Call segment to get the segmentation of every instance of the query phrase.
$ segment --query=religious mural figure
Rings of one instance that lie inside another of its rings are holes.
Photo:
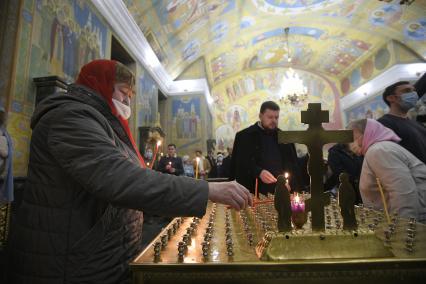
[[[200,136],[200,131],[200,102],[199,98],[192,98],[190,99],[177,99],[172,102],[173,124],[173,136],[179,139],[194,139]]]
[[[50,58],[51,72],[55,74],[62,74],[61,70],[64,54],[63,56],[64,48],[64,42],[63,27],[61,23],[59,21],[57,17],[55,17],[52,23],[51,28],[51,35],[50,40],[51,38]]]
[[[239,111],[236,109],[234,112],[232,119],[232,127],[235,132],[238,132],[239,128],[240,130],[241,124],[241,119]]]
[[[235,94],[232,87],[228,86],[226,88],[226,93],[228,100],[228,101],[232,102],[235,101]]]
[[[105,25],[93,12],[87,1],[76,0],[70,1],[36,0],[33,19],[31,55],[33,64],[30,68],[37,72],[48,73],[56,75],[70,79],[75,77],[78,69],[87,62],[97,58],[103,58],[105,54],[107,29]]]
[[[75,76],[77,72],[77,69],[75,65],[75,62],[78,57],[77,50],[78,50],[77,45],[77,36],[76,25],[71,19],[68,12],[66,18],[64,22],[63,30],[64,34],[64,54],[66,54],[63,59],[63,70],[65,74],[71,77]]]

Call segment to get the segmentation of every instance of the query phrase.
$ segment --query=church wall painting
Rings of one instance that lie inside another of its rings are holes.
[[[172,122],[173,120],[172,134],[173,140],[176,139],[182,141],[190,142],[190,140],[197,139],[201,139],[201,124],[200,101],[199,97],[184,97],[180,98],[173,98],[172,103]]]
[[[378,49],[378,50],[374,53],[362,62],[359,66],[354,69],[347,75],[342,78],[340,82],[340,90],[343,96],[348,94],[366,82],[372,79],[376,76],[380,74],[392,66],[395,62],[395,58],[393,45],[389,43]]]
[[[125,0],[124,2],[134,17],[139,26],[141,26],[143,31],[148,30],[154,34],[163,51],[160,58],[166,69],[173,78],[177,77],[185,68],[195,60],[204,54],[206,46],[205,44],[211,41],[213,44],[211,48],[224,41],[228,38],[231,24],[225,19],[227,14],[236,9],[238,0],[231,0],[227,1],[219,0],[201,0],[163,1],[137,1]],[[140,11],[148,12],[149,9],[149,13],[144,13]]]
[[[86,63],[97,58],[105,58],[108,32],[105,24],[100,19],[86,1],[78,0],[46,1],[36,0],[34,15],[35,21],[33,27],[32,45],[35,55],[40,55],[34,60],[40,64],[47,64],[47,70],[49,74],[58,75],[70,80],[75,78],[80,68]]]
[[[35,95],[35,88],[32,82],[33,77],[57,75],[69,81],[74,81],[78,71],[82,65],[95,58],[104,58],[108,52],[107,45],[109,41],[110,33],[106,25],[98,16],[88,1],[76,0],[60,0],[56,1],[44,0],[24,0],[21,12],[21,21],[18,34],[15,76],[12,81],[11,92],[11,111],[9,112],[8,129],[12,137],[14,145],[14,176],[26,176],[31,132],[30,121],[34,109]]]
[[[404,30],[404,34],[408,39],[416,41],[426,41],[426,17],[424,17],[411,21],[405,25]]]
[[[207,153],[207,140],[214,138],[213,131],[212,121],[207,102],[203,94],[195,95],[171,96],[166,100],[167,108],[166,115],[169,122],[165,127],[166,137],[166,143],[173,143],[177,145],[177,149],[180,156],[187,155],[193,158],[196,150],[202,150],[204,154]]]
[[[163,49],[156,38],[155,34],[151,31],[147,31],[144,35],[145,35],[146,39],[153,50],[158,59],[163,65],[167,65],[168,63],[168,58],[167,58]]]
[[[146,70],[142,69],[139,77],[139,81],[136,101],[138,111],[137,126],[151,126],[155,124],[157,118],[158,106],[158,88],[156,83]]]
[[[384,114],[388,112],[388,107],[383,101],[381,93],[374,96],[359,104],[344,111],[346,124],[354,120],[368,118],[377,119],[384,115]]]
[[[260,70],[253,72],[247,72],[240,76],[236,76],[224,81],[212,90],[212,94],[214,101],[214,128],[217,145],[217,150],[222,151],[233,145],[233,141],[236,133],[254,123],[258,120],[258,115],[261,104],[267,100],[272,100],[278,102],[281,108],[279,126],[282,130],[293,130],[304,129],[307,127],[300,122],[300,111],[306,109],[308,102],[322,102],[322,108],[330,111],[330,123],[323,125],[328,129],[337,129],[341,128],[341,118],[338,101],[339,96],[339,92],[334,83],[323,76],[302,70],[296,70],[308,90],[309,96],[307,101],[303,105],[296,106],[279,102],[282,80],[285,73],[288,69],[284,68],[277,68],[269,70]]]

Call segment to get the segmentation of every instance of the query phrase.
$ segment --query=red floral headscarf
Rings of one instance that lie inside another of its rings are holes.
[[[103,97],[110,107],[112,114],[116,116],[119,120],[132,144],[134,149],[138,156],[142,167],[146,167],[144,160],[137,148],[134,140],[129,128],[128,121],[122,118],[118,113],[112,101],[112,97],[114,89],[114,84],[122,82],[121,80],[117,80],[117,74],[121,73],[118,69],[125,67],[119,62],[112,60],[95,60],[83,66],[78,76],[76,83],[83,85],[97,92]],[[125,82],[126,83],[133,84],[133,80]]]

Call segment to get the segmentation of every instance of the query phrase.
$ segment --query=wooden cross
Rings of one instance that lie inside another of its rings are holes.
[[[323,177],[326,171],[326,167],[323,160],[323,154],[322,149],[324,144],[335,142],[342,143],[353,142],[353,134],[351,130],[336,130],[332,131],[326,130],[322,127],[322,123],[330,121],[328,111],[321,110],[321,103],[309,103],[307,111],[301,111],[301,122],[310,125],[306,131],[278,131],[278,143],[299,143],[307,145],[309,155],[308,168],[308,172],[310,176],[311,201],[309,205],[312,212],[312,230],[321,231],[325,230],[324,213],[324,207],[330,199],[324,196]]]

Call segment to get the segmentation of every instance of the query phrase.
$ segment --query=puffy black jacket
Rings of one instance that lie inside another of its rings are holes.
[[[55,95],[42,101],[35,111],[31,125],[33,129],[27,182],[22,203],[12,226],[10,240],[11,283],[120,283],[128,281],[129,277],[128,263],[140,252],[143,217],[141,210],[157,215],[168,216],[203,216],[209,195],[207,182],[183,177],[176,177],[141,168],[137,156],[118,119],[111,114],[109,107],[103,99],[86,88],[74,85],[70,89],[71,95]]]

